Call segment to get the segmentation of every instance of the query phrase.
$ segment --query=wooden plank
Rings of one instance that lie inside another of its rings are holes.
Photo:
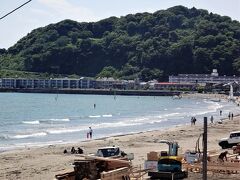
[[[69,172],[64,172],[60,174],[55,175],[55,178],[58,180],[74,180],[75,179],[75,175],[76,175],[74,171],[67,171]]]
[[[110,171],[106,172],[102,172],[101,175],[101,180],[109,180],[122,179],[122,177],[128,177],[129,175],[129,168],[127,167],[122,167],[124,168],[120,168]]]
[[[108,158],[95,156],[83,155],[76,155],[78,156],[87,158],[85,159],[96,160],[100,160],[105,161],[118,162],[126,164],[130,164],[131,163],[127,160],[122,159],[118,158],[117,159],[113,158]]]

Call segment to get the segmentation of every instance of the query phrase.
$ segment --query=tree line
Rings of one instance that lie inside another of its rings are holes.
[[[218,70],[220,74],[231,75],[240,75],[240,23],[228,17],[210,13],[206,10],[193,8],[189,9],[182,6],[176,6],[165,10],[160,10],[153,13],[144,13],[130,14],[119,18],[112,17],[95,22],[86,23],[67,20],[36,29],[21,39],[14,45],[7,49],[0,49],[0,70],[17,71],[40,73],[44,73],[46,76],[50,74],[60,74],[81,76],[102,77],[112,77],[126,79],[133,79],[138,78],[145,81],[150,79],[167,80],[168,75],[176,75],[182,73],[210,73],[214,67]]]

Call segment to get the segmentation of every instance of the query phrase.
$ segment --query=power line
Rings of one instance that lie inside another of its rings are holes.
[[[32,1],[33,0],[30,0],[26,2],[13,10],[0,18],[0,20],[1,20],[7,16],[11,14],[15,11],[19,9],[25,5]]]

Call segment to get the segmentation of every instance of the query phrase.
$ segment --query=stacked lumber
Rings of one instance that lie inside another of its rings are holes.
[[[58,180],[75,180],[75,172],[73,171],[69,171],[67,172],[63,172],[60,174],[55,175],[55,178]]]
[[[101,173],[101,180],[113,180],[122,179],[120,180],[125,179],[130,179],[129,174],[129,168],[127,167],[123,167],[121,168],[120,168],[113,170],[105,172],[105,171]]]

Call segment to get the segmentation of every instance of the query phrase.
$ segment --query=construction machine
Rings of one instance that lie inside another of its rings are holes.
[[[183,179],[187,177],[188,176],[187,172],[183,171],[182,168],[182,157],[180,156],[178,156],[178,150],[179,146],[177,142],[169,141],[165,140],[161,140],[160,143],[166,143],[168,146],[169,147],[168,152],[164,151],[160,151],[162,152],[158,155],[158,158],[156,162],[155,163],[157,164],[157,168],[152,171],[149,171],[148,174],[151,178],[152,179]]]

